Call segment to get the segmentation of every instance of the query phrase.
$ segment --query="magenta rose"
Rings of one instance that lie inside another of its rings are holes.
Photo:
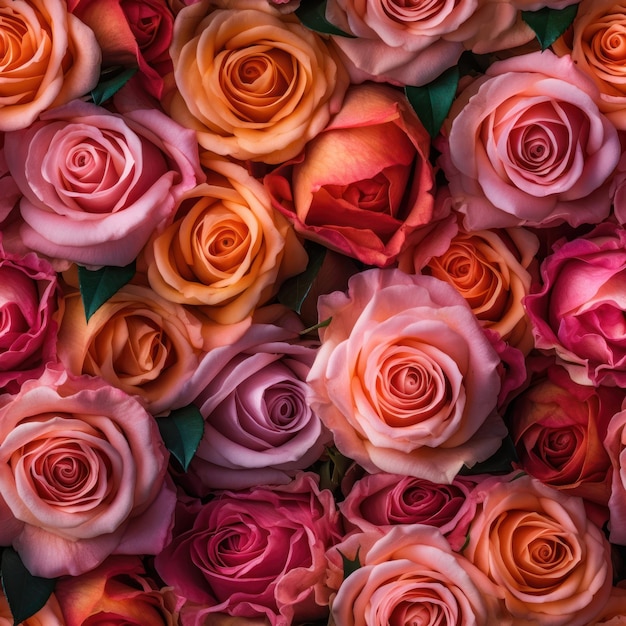
[[[1,397],[0,420],[0,514],[3,520],[0,532],[0,545],[12,545],[30,572],[37,576],[79,575],[95,567],[111,554],[155,554],[169,541],[176,495],[167,474],[168,455],[155,422],[136,399],[98,379],[86,376],[74,377],[59,368],[49,367],[39,379],[26,381],[17,395]]]
[[[194,493],[205,495],[213,488],[240,488],[290,482],[296,470],[308,467],[319,458],[330,436],[307,402],[308,386],[305,381],[316,354],[316,345],[301,340],[298,334],[299,326],[294,329],[281,325],[279,321],[256,321],[241,338],[229,345],[211,350],[201,360],[188,385],[188,395],[199,408],[205,420],[204,435],[188,471],[188,480]]]
[[[450,483],[464,464],[470,466],[487,458],[498,449],[507,429],[495,412],[500,387],[499,357],[465,300],[450,284],[428,276],[407,274],[397,269],[371,269],[355,275],[350,279],[347,293],[337,292],[319,297],[319,320],[331,319],[329,325],[319,330],[322,343],[308,378],[311,389],[310,404],[333,434],[337,449],[372,473],[383,471]]]
[[[578,69],[570,57],[558,57],[549,50],[516,56],[492,64],[483,76],[475,80],[461,92],[453,104],[447,123],[447,139],[442,142],[442,167],[447,177],[456,208],[464,215],[464,227],[469,231],[523,225],[544,227],[565,222],[573,226],[601,221],[608,215],[610,207],[609,185],[611,176],[621,153],[617,130],[598,108],[599,92],[592,80]]]
[[[155,564],[159,575],[180,594],[189,599],[183,610],[184,626],[213,623],[217,616],[225,614],[239,618],[264,618],[273,626],[286,626],[303,621],[325,618],[328,614],[329,591],[324,582],[327,563],[325,552],[341,538],[338,517],[331,491],[318,491],[317,475],[301,473],[288,485],[219,492],[190,517],[190,528],[177,530],[173,541],[156,557]]]
[[[263,179],[275,207],[294,224],[296,232],[340,253],[357,259],[369,265],[386,266],[392,264],[414,231],[429,224],[434,218],[434,173],[428,160],[430,145],[429,136],[401,92],[386,86],[370,84],[349,88],[341,109],[322,132],[309,142],[299,156],[281,165]]]
[[[23,221],[21,236],[26,246],[47,256],[90,266],[114,265],[123,266],[134,260],[153,232],[165,224],[183,193],[194,187],[202,177],[195,134],[180,127],[157,109],[127,110],[123,116],[86,102],[74,101],[66,105],[47,112],[27,129],[6,134],[5,153],[10,171],[23,195],[20,206]]]
[[[29,253],[22,257],[4,251],[0,243],[0,283],[2,287],[0,338],[0,389],[14,393],[25,380],[38,377],[42,372],[47,362],[56,360],[56,342],[58,326],[57,316],[60,310],[61,296],[56,274],[50,264],[33,253]]]
[[[623,311],[626,306],[624,283],[626,276],[626,230],[611,223],[603,223],[588,234],[569,241],[562,240],[554,246],[553,253],[544,259],[541,270],[543,284],[538,291],[526,297],[525,302],[533,327],[536,348],[556,354],[557,361],[566,368],[575,382],[590,385],[602,384],[623,387],[626,382],[626,341],[623,330]]]

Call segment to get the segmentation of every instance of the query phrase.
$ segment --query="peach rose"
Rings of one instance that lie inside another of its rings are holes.
[[[626,131],[626,70],[623,62],[626,57],[626,39],[623,34],[626,27],[626,3],[613,0],[584,0],[579,3],[578,10],[571,29],[551,46],[558,55],[570,55],[580,70],[592,78],[601,92],[598,104],[600,108],[617,128]]]
[[[626,511],[626,400],[622,405],[621,410],[615,414],[609,422],[604,442],[604,447],[609,456],[612,472],[609,476],[611,488],[611,492],[608,504],[609,508],[609,538],[612,543],[626,546],[626,529],[623,522]]]
[[[578,69],[570,57],[558,57],[548,50],[517,56],[491,64],[484,76],[475,80],[461,92],[453,104],[447,123],[448,138],[441,143],[442,156],[440,163],[446,175],[455,206],[464,216],[463,226],[469,231],[523,225],[543,227],[565,222],[572,226],[599,222],[608,215],[610,208],[609,183],[621,153],[617,129],[598,109],[599,92],[592,80]]]
[[[183,125],[196,130],[199,143],[210,151],[238,159],[280,163],[298,154],[306,142],[324,128],[332,114],[338,110],[348,83],[347,74],[323,39],[300,24],[294,15],[283,15],[264,0],[249,0],[231,9],[227,2],[214,3],[209,0],[203,0],[181,10],[176,17],[171,53],[176,87],[166,98],[165,105],[172,117]]]
[[[148,279],[152,288],[165,299],[182,304],[201,306],[204,313],[216,321],[225,324],[239,322],[272,297],[286,278],[304,272],[307,264],[307,255],[287,220],[272,208],[269,197],[263,186],[240,165],[217,159],[203,161],[208,170],[208,181],[186,194],[173,224],[152,238],[144,251]]]
[[[45,110],[68,102],[86,94],[95,87],[99,79],[101,55],[99,46],[91,29],[67,11],[65,0],[1,0],[0,5],[0,29],[3,34],[3,60],[0,69],[0,131],[11,131],[26,128]]]
[[[568,496],[527,475],[522,476],[492,477],[485,479],[474,492],[480,503],[479,509],[470,526],[469,541],[464,554],[501,589],[505,605],[514,618],[514,624],[538,623],[553,626],[583,626],[599,614],[609,597],[612,583],[612,570],[609,544],[599,528],[588,520],[581,499]]]
[[[347,294],[337,292],[319,297],[319,320],[331,319],[330,324],[320,329],[321,345],[307,380],[312,390],[309,404],[333,434],[336,448],[371,473],[382,471],[413,476],[443,483],[451,482],[464,464],[469,466],[488,457],[497,450],[506,431],[501,420],[494,412],[500,387],[498,370],[500,359],[466,302],[449,284],[429,276],[410,276],[396,269],[371,269],[350,278]]]

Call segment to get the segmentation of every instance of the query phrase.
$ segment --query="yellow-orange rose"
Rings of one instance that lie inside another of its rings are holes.
[[[213,320],[225,324],[239,322],[274,295],[284,279],[304,271],[307,263],[307,255],[287,220],[272,208],[268,193],[260,182],[255,179],[240,165],[217,159],[203,161],[208,169],[208,181],[190,192],[180,207],[177,219],[163,232],[153,237],[145,251],[148,279],[153,289],[164,298],[177,303],[202,306],[203,312]]]
[[[182,125],[197,130],[199,144],[210,151],[242,160],[253,160],[276,164],[297,156],[305,143],[325,127],[331,115],[339,109],[348,83],[347,74],[323,39],[303,26],[294,15],[283,15],[264,0],[246,0],[235,8],[220,8],[220,4],[203,0],[181,10],[176,17],[172,44],[170,50],[174,67],[175,89],[165,96],[165,106],[171,116]]]
[[[0,131],[10,131],[26,128],[46,109],[68,102],[89,92],[97,83],[99,77],[101,53],[93,32],[74,15],[69,14],[64,0],[0,0],[0,28],[2,47],[2,58],[0,62]]]

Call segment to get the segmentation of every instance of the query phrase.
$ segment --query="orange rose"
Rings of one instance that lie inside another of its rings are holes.
[[[165,299],[182,304],[202,305],[203,310],[211,319],[224,324],[238,322],[249,316],[257,306],[264,303],[274,295],[284,279],[304,271],[307,263],[307,255],[287,220],[272,209],[269,197],[263,186],[239,165],[215,159],[204,161],[209,170],[209,182],[191,191],[179,210],[177,219],[163,232],[153,237],[145,250],[148,280],[153,289]]]
[[[175,90],[166,96],[165,105],[171,116],[182,125],[197,130],[199,144],[210,151],[238,159],[280,163],[298,154],[306,142],[325,127],[331,115],[339,109],[348,83],[347,75],[321,37],[306,28],[292,15],[283,15],[263,0],[248,0],[234,8],[219,8],[220,4],[205,0],[181,9],[176,18],[171,53],[174,66]]]
[[[75,16],[68,13],[65,0],[35,0],[23,1],[1,0],[0,5],[0,30],[2,34],[2,64],[0,68],[0,131],[10,131],[26,128],[46,109],[65,103],[90,91],[98,83],[101,53],[93,32]]]

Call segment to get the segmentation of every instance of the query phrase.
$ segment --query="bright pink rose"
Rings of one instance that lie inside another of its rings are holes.
[[[0,545],[13,545],[31,574],[46,577],[81,574],[97,566],[110,554],[154,554],[169,540],[175,496],[167,475],[168,456],[154,420],[136,399],[96,378],[69,376],[64,370],[48,368],[40,379],[25,382],[17,396],[3,396],[0,411],[0,514],[3,520],[0,530]]]
[[[425,525],[415,524],[395,527],[384,534],[376,531],[351,536],[347,541],[330,550],[329,558],[333,558],[335,569],[342,553],[350,560],[357,558],[361,566],[342,580],[332,601],[332,624],[339,626],[356,626],[366,624],[455,624],[459,626],[484,626],[507,623],[498,599],[496,586],[463,556],[454,552],[439,530]]]
[[[598,109],[599,91],[591,79],[577,69],[570,57],[558,57],[548,50],[514,57],[492,64],[484,76],[473,81],[455,100],[449,116],[447,141],[443,141],[441,164],[448,179],[455,206],[464,216],[464,226],[468,230],[525,225],[541,227],[565,222],[574,226],[586,223],[597,223],[607,216],[610,208],[609,179],[618,161],[621,150],[616,129]]]
[[[429,276],[409,275],[395,269],[372,269],[350,278],[348,293],[336,292],[319,298],[319,320],[331,318],[330,325],[319,330],[322,344],[308,378],[312,392],[310,400],[313,409],[332,432],[337,449],[372,473],[382,471],[413,476],[437,482],[450,483],[464,464],[469,466],[488,457],[497,450],[507,430],[494,412],[500,387],[498,369],[500,359],[462,296],[449,284]]]
[[[318,417],[307,404],[308,386],[305,381],[316,354],[316,345],[301,340],[296,329],[284,327],[274,320],[254,323],[238,341],[212,350],[201,360],[188,385],[188,393],[200,410],[205,420],[204,434],[187,474],[193,492],[203,497],[212,488],[236,489],[264,484],[289,483],[297,469],[305,469],[319,458],[330,438]]]
[[[501,589],[506,607],[514,618],[514,624],[540,624],[548,626],[585,626],[602,610],[611,592],[612,570],[609,544],[600,529],[588,520],[582,500],[551,488],[527,475],[512,475],[504,477],[488,477],[472,492],[480,504],[477,514],[471,522],[468,545],[463,553]]]
[[[65,621],[65,626],[112,626],[118,624],[128,626],[179,626],[179,610],[185,600],[176,596],[170,588],[160,588],[149,576],[144,565],[138,556],[112,556],[95,569],[75,577],[63,577],[56,582],[55,595],[61,607]]]
[[[211,622],[214,613],[247,618],[265,618],[273,626],[288,626],[299,621],[320,619],[327,616],[330,590],[326,588],[324,581],[327,564],[325,553],[340,537],[338,516],[330,490],[318,491],[316,475],[301,473],[288,485],[255,488],[251,490],[217,492],[217,496],[202,506],[190,520],[193,526],[175,533],[174,541],[156,557],[155,565],[160,576],[188,601],[183,610],[183,626],[200,626]]]
[[[626,402],[620,411],[610,420],[604,441],[604,446],[609,456],[612,469],[611,486],[611,494],[609,500],[609,520],[610,542],[626,546],[626,529],[624,522],[626,511]]]
[[[87,102],[75,101],[45,113],[27,129],[6,134],[5,153],[10,171],[24,197],[19,205],[24,222],[21,233],[24,243],[32,249],[50,257],[92,266],[112,265],[123,266],[133,261],[154,230],[162,227],[172,213],[179,198],[202,178],[194,132],[183,129],[155,108],[128,111],[122,116]]]
[[[603,223],[588,234],[569,241],[562,240],[555,245],[553,253],[545,258],[541,267],[543,284],[537,292],[526,297],[525,302],[533,327],[536,348],[556,353],[558,362],[566,368],[573,379],[580,384],[595,385],[602,384],[623,387],[626,383],[626,342],[623,329],[623,311],[626,306],[624,283],[626,279],[626,230],[611,223]]]
[[[434,216],[434,173],[428,160],[430,141],[427,133],[401,92],[383,85],[368,85],[349,88],[342,108],[322,133],[310,141],[299,156],[285,163],[266,176],[264,180],[276,207],[293,222],[297,232],[330,248],[371,265],[385,266],[394,262],[412,232],[430,223]]]
[[[57,317],[61,304],[61,294],[56,274],[48,262],[31,253],[21,257],[5,252],[0,243],[0,283],[1,287],[0,316],[2,323],[0,327],[0,389],[11,392],[16,392],[24,381],[30,378],[36,378],[42,373],[46,363],[56,359],[56,343],[58,323]]]

